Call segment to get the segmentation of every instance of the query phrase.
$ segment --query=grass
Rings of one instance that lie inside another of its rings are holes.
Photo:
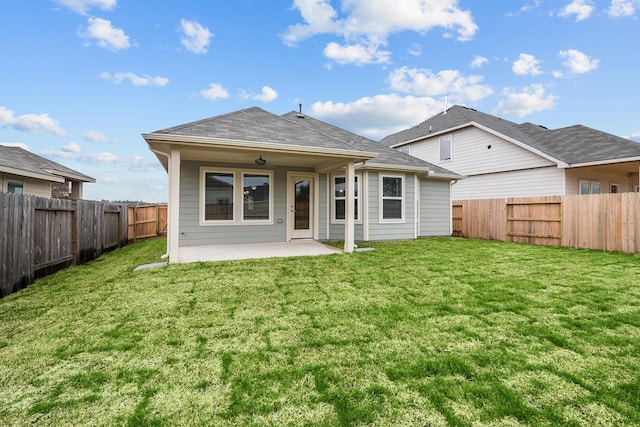
[[[164,239],[137,243],[108,254],[87,265],[74,267],[39,281],[23,291],[0,300],[0,425],[278,425],[349,426],[353,425],[488,426],[615,426],[640,424],[640,257],[632,255],[435,237],[416,241],[372,244],[376,251],[341,255],[189,264],[132,272],[134,266],[158,261],[164,250]]]

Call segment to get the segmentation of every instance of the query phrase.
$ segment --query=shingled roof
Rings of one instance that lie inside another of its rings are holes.
[[[298,126],[305,127],[362,150],[379,153],[378,157],[366,162],[370,166],[419,169],[428,170],[432,174],[453,178],[462,178],[462,176],[453,172],[399,151],[362,136],[358,135],[346,130],[316,119],[310,116],[294,112],[290,112],[282,116]]]
[[[257,107],[253,107],[185,124],[154,132],[156,134],[168,134],[212,138],[243,142],[256,142],[295,145],[300,146],[347,150],[357,150],[357,148],[338,140],[301,126],[292,126],[291,121]]]
[[[415,126],[384,138],[379,142],[390,147],[397,147],[410,142],[426,138],[430,135],[445,132],[452,129],[476,124],[490,129],[499,134],[528,146],[566,164],[576,164],[633,158],[640,157],[640,144],[630,140],[580,125],[573,126],[552,130],[528,122],[519,124],[466,107],[454,105],[445,112],[440,113]]]
[[[95,179],[91,177],[18,147],[6,146],[0,145],[0,172],[8,173],[59,182],[63,182],[68,179],[84,182],[95,182]]]
[[[432,175],[453,179],[462,178],[460,175],[403,153],[374,141],[305,115],[293,112],[279,116],[257,107],[253,107],[153,132],[157,135],[166,135],[223,139],[242,146],[243,142],[281,144],[306,147],[316,147],[325,149],[348,150],[358,152],[379,154],[375,159],[367,161],[367,165],[380,167],[384,166],[410,170],[422,169]]]

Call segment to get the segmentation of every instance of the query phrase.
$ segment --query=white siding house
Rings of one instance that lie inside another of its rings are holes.
[[[640,144],[632,141],[582,126],[551,130],[529,123],[517,124],[461,106],[453,106],[449,110],[432,117],[419,125],[384,138],[381,143],[464,176],[464,180],[458,182],[453,186],[452,195],[455,200],[512,197],[529,197],[551,195],[565,195],[636,191],[640,166]]]

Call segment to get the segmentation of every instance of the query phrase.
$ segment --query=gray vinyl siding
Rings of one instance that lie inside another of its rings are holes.
[[[212,225],[201,226],[199,222],[200,196],[200,184],[199,180],[200,166],[255,170],[255,165],[219,164],[190,161],[183,161],[181,165],[180,184],[180,210],[179,214],[180,246],[189,246],[219,244],[280,242],[286,241],[286,226],[287,216],[286,207],[287,185],[287,173],[288,169],[274,168],[274,181],[272,190],[274,197],[273,224]]]
[[[419,236],[451,236],[451,209],[450,182],[428,179],[420,181],[420,225]]]
[[[370,172],[368,180],[369,186],[369,191],[368,195],[369,199],[369,241],[414,239],[415,218],[414,181],[414,175],[395,172]],[[404,178],[404,222],[400,223],[380,222],[380,195],[379,180],[380,174],[393,176],[402,175]]]
[[[327,187],[328,175],[326,174],[320,174],[318,179],[319,191],[319,196],[318,207],[319,211],[318,218],[319,223],[318,226],[318,240],[328,240],[330,239],[327,233],[327,224],[329,220],[329,211],[328,213],[329,203],[328,199],[329,193],[329,188]]]

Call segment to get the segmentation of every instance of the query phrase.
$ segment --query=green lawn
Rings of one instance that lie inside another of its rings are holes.
[[[374,244],[376,251],[339,255],[178,265],[133,272],[134,266],[159,261],[166,241],[157,240],[129,245],[89,264],[62,271],[0,301],[0,425],[320,425],[493,426],[542,425],[605,426],[640,425],[640,257],[634,255],[445,238]]]

